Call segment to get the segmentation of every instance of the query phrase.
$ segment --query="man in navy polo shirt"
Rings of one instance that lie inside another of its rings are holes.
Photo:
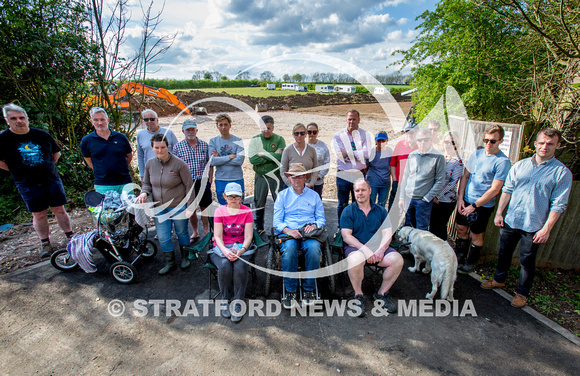
[[[84,137],[81,142],[81,152],[87,164],[93,169],[95,177],[95,190],[103,194],[111,190],[121,193],[125,185],[132,183],[129,167],[132,159],[132,148],[127,138],[124,134],[108,129],[109,119],[105,109],[98,107],[94,107],[90,109],[91,122],[96,130]],[[129,185],[127,190],[132,189]]]
[[[345,254],[349,266],[348,275],[354,290],[356,305],[362,308],[361,317],[364,316],[365,302],[362,287],[365,263],[374,264],[384,268],[383,280],[378,292],[374,294],[374,300],[380,300],[384,303],[383,307],[391,314],[397,311],[396,305],[389,299],[389,290],[397,279],[402,269],[404,262],[402,256],[394,249],[389,246],[392,236],[392,226],[387,217],[387,212],[385,208],[370,201],[371,186],[367,180],[360,178],[353,185],[356,201],[345,208],[340,218],[340,226],[345,248]],[[380,230],[380,235],[376,233]]]

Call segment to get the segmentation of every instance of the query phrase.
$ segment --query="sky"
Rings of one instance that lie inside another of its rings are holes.
[[[168,52],[150,67],[148,78],[161,78],[191,79],[194,72],[200,70],[217,71],[231,79],[241,71],[247,70],[253,79],[268,69],[279,79],[284,74],[310,74],[317,72],[347,73],[352,76],[361,70],[372,75],[394,73],[399,67],[385,67],[399,59],[391,55],[393,51],[410,47],[418,32],[415,28],[420,22],[414,19],[427,10],[434,10],[436,0],[388,0],[384,1],[362,0],[208,0],[200,1],[166,0],[156,35],[175,35],[175,40]],[[124,47],[127,54],[140,43],[141,27],[137,22],[142,14],[138,0],[129,0],[131,20],[127,29],[127,39]],[[153,7],[157,11],[161,10],[162,2],[155,1]],[[411,68],[407,67],[402,72],[406,75]]]

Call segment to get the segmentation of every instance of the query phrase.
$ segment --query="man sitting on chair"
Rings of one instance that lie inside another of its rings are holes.
[[[384,303],[383,307],[391,314],[397,311],[395,304],[390,301],[388,291],[397,279],[402,269],[404,262],[402,256],[394,249],[389,246],[392,235],[391,224],[387,217],[387,212],[384,208],[370,201],[371,186],[366,179],[361,178],[353,184],[356,201],[344,209],[340,219],[341,232],[345,246],[345,256],[349,264],[348,275],[354,290],[356,305],[362,308],[361,318],[365,311],[365,302],[362,290],[362,283],[364,276],[364,269],[365,263],[374,264],[384,268],[382,282],[378,292],[374,294],[374,300],[380,300]],[[382,230],[380,236],[371,240],[378,230]]]
[[[322,202],[318,194],[313,190],[305,186],[305,181],[309,178],[303,163],[293,163],[285,174],[290,180],[291,186],[280,192],[275,202],[274,207],[273,225],[280,234],[282,240],[280,248],[282,261],[282,268],[284,272],[297,272],[299,249],[303,251],[305,259],[305,271],[318,270],[321,254],[321,246],[318,240],[303,236],[325,225],[325,215]],[[284,284],[286,295],[283,304],[284,308],[291,309],[296,302],[297,279],[284,277]],[[303,303],[307,305],[313,304],[315,299],[315,278],[308,278],[303,281],[302,289],[303,293]]]

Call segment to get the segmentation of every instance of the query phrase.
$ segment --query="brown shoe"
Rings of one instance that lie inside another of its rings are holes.
[[[506,284],[504,283],[500,283],[496,281],[493,279],[481,283],[481,287],[485,289],[490,289],[501,288],[505,287]]]
[[[517,292],[514,298],[511,303],[512,306],[518,308],[522,308],[527,304],[528,298],[518,293]]]

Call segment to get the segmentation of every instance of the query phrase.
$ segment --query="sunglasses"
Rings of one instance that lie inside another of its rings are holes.
[[[419,142],[427,142],[431,140],[430,138],[420,138],[416,140]]]
[[[318,134],[318,131],[316,130],[309,130],[306,132],[310,135],[314,135]]]
[[[158,120],[155,118],[145,118],[143,119],[144,121],[145,122]]]
[[[489,143],[488,142],[492,144],[492,145],[496,144],[499,140],[489,139],[485,139],[484,137],[483,142],[485,144]]]
[[[444,141],[444,144],[447,145],[455,145],[454,141]]]
[[[354,151],[358,150],[356,148],[356,146],[354,142],[355,141],[351,142],[351,146],[353,151]]]
[[[234,195],[230,195],[226,197],[233,200],[235,200],[242,198],[240,197],[242,196]]]
[[[293,135],[296,136],[305,136],[306,132],[302,131],[303,132],[294,132]]]

